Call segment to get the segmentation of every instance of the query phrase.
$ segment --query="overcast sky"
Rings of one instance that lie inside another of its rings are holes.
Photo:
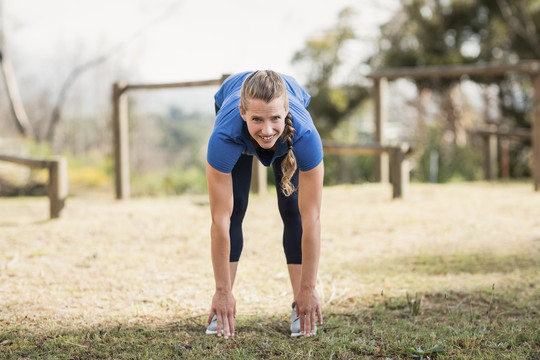
[[[349,5],[358,12],[358,32],[364,36],[375,36],[378,30],[378,24],[387,19],[391,10],[396,8],[396,0],[275,0],[269,1],[247,0],[3,0],[4,26],[7,50],[20,58],[41,64],[41,70],[51,62],[58,62],[59,56],[71,57],[73,62],[86,60],[115,48],[118,43],[124,45],[115,51],[114,61],[120,61],[134,81],[163,82],[216,78],[223,74],[247,70],[269,68],[295,75],[290,63],[293,54],[304,46],[306,40],[335,25],[339,11]]]

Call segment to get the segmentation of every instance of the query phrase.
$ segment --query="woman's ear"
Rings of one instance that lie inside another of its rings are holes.
[[[246,121],[245,117],[245,113],[244,113],[241,105],[239,105],[239,110],[240,114],[244,121]]]

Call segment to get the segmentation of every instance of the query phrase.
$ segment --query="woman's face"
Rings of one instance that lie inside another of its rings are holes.
[[[247,126],[251,138],[263,149],[274,149],[277,141],[283,132],[285,127],[285,118],[288,112],[285,106],[283,97],[275,99],[268,103],[263,100],[257,99],[249,99],[245,114],[240,107],[240,113]]]

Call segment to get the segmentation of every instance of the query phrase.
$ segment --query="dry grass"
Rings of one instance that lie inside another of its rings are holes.
[[[62,218],[54,221],[47,220],[47,198],[0,199],[0,340],[15,329],[40,334],[69,329],[141,325],[163,329],[191,318],[195,325],[192,331],[203,331],[202,324],[213,293],[213,279],[209,253],[209,208],[206,196],[186,196],[174,198],[145,198],[122,202],[113,201],[112,195],[82,195],[70,198]],[[423,312],[440,311],[446,306],[460,307],[460,294],[478,294],[469,299],[467,306],[489,311],[495,307],[494,300],[516,302],[519,308],[530,308],[533,316],[538,316],[538,301],[540,277],[540,194],[534,193],[530,184],[457,183],[448,185],[412,185],[407,200],[391,200],[389,187],[381,185],[344,186],[325,188],[322,213],[323,229],[319,290],[327,314],[352,314],[384,304],[386,309],[402,309],[406,306],[405,295],[419,293]],[[273,314],[283,318],[288,311],[292,297],[281,245],[281,226],[274,195],[252,196],[245,222],[245,244],[235,288],[239,317],[249,318]]]

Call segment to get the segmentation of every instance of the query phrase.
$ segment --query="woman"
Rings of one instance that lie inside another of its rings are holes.
[[[207,166],[207,177],[212,221],[211,230],[211,253],[216,287],[208,320],[206,333],[225,337],[234,336],[234,320],[236,313],[236,305],[232,290],[243,245],[242,221],[247,208],[253,155],[257,157],[266,167],[272,165],[276,182],[279,209],[284,225],[283,244],[294,297],[291,318],[291,336],[312,335],[316,333],[316,316],[322,325],[322,313],[319,299],[315,288],[320,250],[320,210],[324,171],[321,139],[306,108],[311,98],[293,78],[269,70],[236,74],[227,79],[216,94],[216,117],[215,126],[208,145]]]

